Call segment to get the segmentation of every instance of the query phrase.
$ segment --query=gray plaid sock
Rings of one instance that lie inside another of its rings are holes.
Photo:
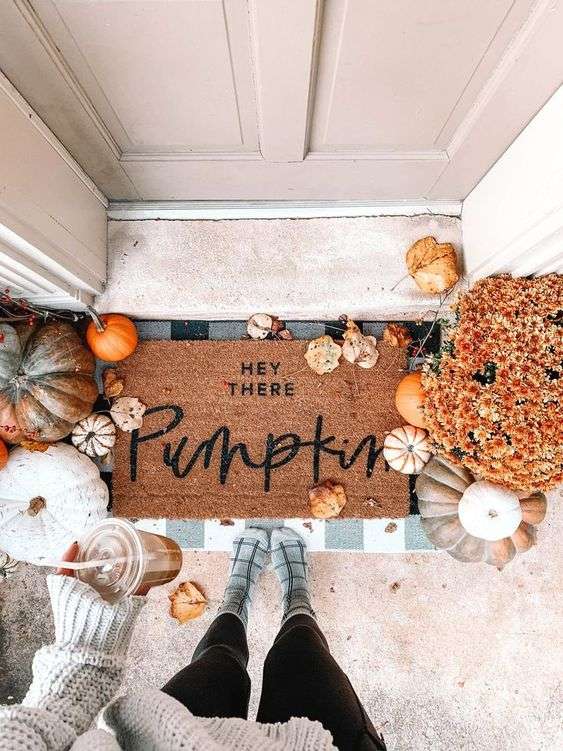
[[[219,609],[219,614],[226,613],[232,613],[238,616],[246,627],[248,623],[248,612],[258,578],[264,567],[265,559],[269,549],[269,540],[267,532],[262,529],[248,528],[234,540],[229,579],[226,586],[223,601]]]
[[[302,613],[316,617],[311,605],[307,579],[306,546],[302,538],[291,529],[283,527],[274,529],[271,536],[271,553],[273,566],[282,588],[284,609],[282,623],[290,617]]]

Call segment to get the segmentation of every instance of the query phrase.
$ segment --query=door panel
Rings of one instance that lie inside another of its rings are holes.
[[[112,199],[369,199],[463,199],[563,81],[563,59],[554,43],[563,34],[563,0],[491,0],[477,5],[469,0],[146,0],[10,0],[0,4],[0,67],[103,191]]]

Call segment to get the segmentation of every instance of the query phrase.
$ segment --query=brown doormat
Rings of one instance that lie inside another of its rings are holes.
[[[141,430],[119,435],[113,479],[114,514],[131,517],[206,518],[309,517],[308,491],[316,482],[329,479],[343,483],[349,499],[341,517],[405,517],[409,511],[408,478],[387,468],[381,450],[385,434],[402,423],[394,405],[394,394],[406,362],[404,352],[379,341],[380,358],[374,369],[364,370],[341,359],[338,369],[322,377],[311,371],[304,359],[307,341],[142,341],[136,353],[119,367],[128,395],[138,396],[148,407]]]

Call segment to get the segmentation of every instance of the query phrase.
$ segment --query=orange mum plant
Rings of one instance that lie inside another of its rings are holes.
[[[461,298],[456,309],[456,323],[447,335],[441,351],[426,364],[423,377],[425,424],[438,451],[485,479],[518,491],[548,490],[563,480],[563,421],[560,413],[563,378],[563,276],[553,274],[532,279],[502,276],[483,279]]]

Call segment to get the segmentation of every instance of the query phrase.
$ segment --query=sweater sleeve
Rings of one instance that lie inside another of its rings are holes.
[[[55,643],[38,650],[33,661],[33,681],[21,705],[0,707],[0,751],[57,751],[70,747],[76,737],[87,730],[96,715],[118,689],[135,618],[143,605],[144,597],[129,597],[114,605],[107,603],[88,585],[72,577],[49,575],[47,581],[55,621]]]

